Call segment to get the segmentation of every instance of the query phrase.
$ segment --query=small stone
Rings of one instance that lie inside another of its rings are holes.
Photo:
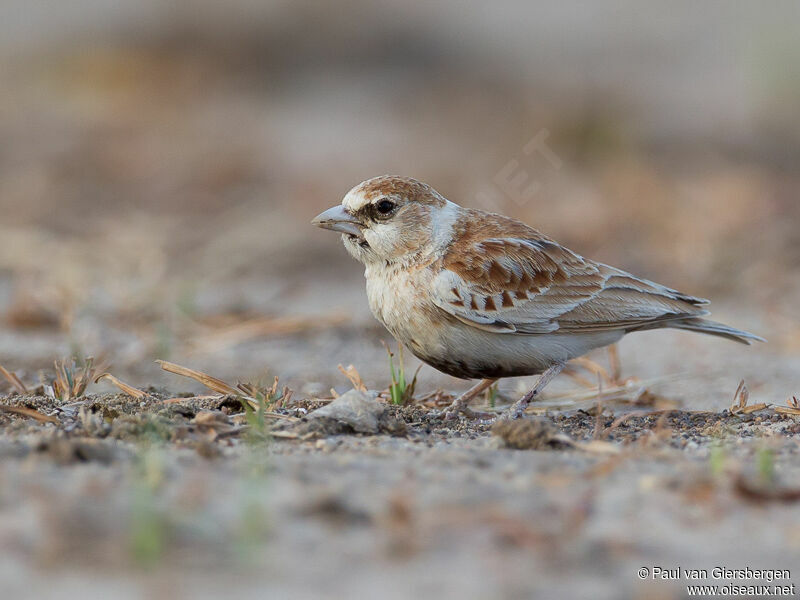
[[[308,414],[304,420],[291,426],[287,431],[293,431],[302,437],[315,438],[343,434],[371,434],[386,433],[392,435],[404,435],[406,431],[405,423],[391,415],[387,405],[377,400],[378,392],[363,392],[356,390],[351,390],[328,404]]]

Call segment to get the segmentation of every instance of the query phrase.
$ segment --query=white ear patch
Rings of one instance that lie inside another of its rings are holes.
[[[459,217],[459,206],[447,199],[443,207],[435,211],[435,218],[433,219],[431,236],[434,253],[443,250],[449,245],[452,240],[454,226]]]

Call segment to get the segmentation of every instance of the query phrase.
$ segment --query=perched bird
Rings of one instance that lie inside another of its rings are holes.
[[[761,337],[706,319],[708,300],[690,296],[601,263],[584,258],[516,219],[456,205],[425,183],[406,177],[382,176],[362,182],[347,193],[342,202],[317,216],[312,224],[341,233],[347,251],[365,265],[366,288],[371,311],[390,333],[424,362],[445,373],[460,378],[479,378],[483,380],[454,401],[445,414],[450,418],[461,412],[470,414],[467,403],[499,378],[541,374],[536,386],[503,416],[517,419],[570,359],[616,342],[629,332],[662,328],[674,328],[715,335],[748,344]]]

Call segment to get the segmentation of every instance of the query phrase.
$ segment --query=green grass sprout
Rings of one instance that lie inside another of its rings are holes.
[[[383,343],[388,355],[391,379],[391,383],[389,388],[391,403],[395,405],[402,405],[410,403],[413,399],[414,394],[417,382],[417,378],[421,365],[416,371],[410,383],[407,383],[404,361],[403,347],[401,343],[398,348],[399,364],[395,369],[394,355],[388,345]]]
[[[768,447],[762,447],[758,449],[756,456],[757,468],[759,475],[764,483],[768,485],[774,484],[775,480],[775,458],[773,449]]]
[[[496,408],[496,402],[498,395],[499,391],[498,387],[498,383],[495,383],[488,388],[486,392],[486,396],[487,402],[491,408]]]

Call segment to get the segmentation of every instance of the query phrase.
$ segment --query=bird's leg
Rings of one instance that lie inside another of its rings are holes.
[[[565,363],[557,363],[549,368],[541,374],[534,388],[500,416],[500,419],[507,420],[513,420],[522,417],[529,404],[538,397],[542,390],[565,368]]]
[[[468,417],[480,416],[473,412],[468,406],[469,402],[495,383],[498,379],[483,379],[454,400],[442,413],[446,421],[456,418],[461,413]]]

